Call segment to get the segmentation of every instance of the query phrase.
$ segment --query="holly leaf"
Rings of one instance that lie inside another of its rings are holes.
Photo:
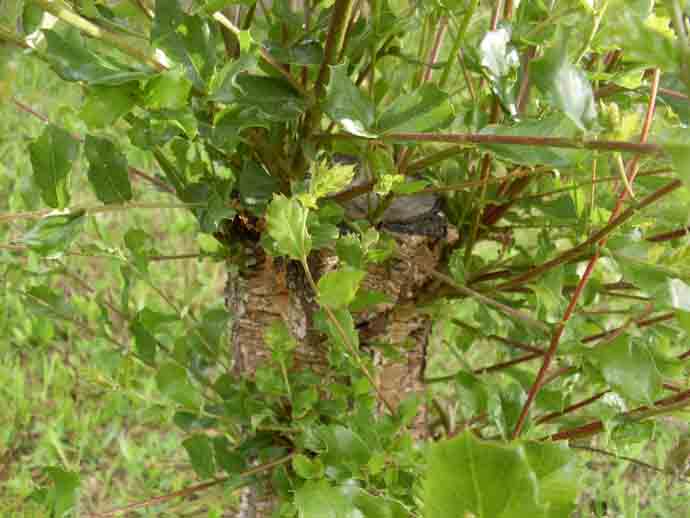
[[[266,218],[268,233],[275,242],[280,253],[296,260],[305,260],[311,250],[312,244],[307,228],[307,222],[308,210],[301,205],[297,200],[287,198],[283,195],[275,195],[267,210]]]
[[[478,518],[547,517],[548,504],[541,500],[539,481],[529,462],[521,443],[506,444],[478,440],[471,432],[466,432],[452,439],[435,443],[430,446],[423,489],[425,516],[429,518],[455,518],[472,514]]]
[[[369,131],[373,125],[375,108],[373,102],[355,85],[347,74],[348,64],[330,66],[331,72],[324,107],[325,111],[332,120],[338,122],[345,130],[354,135],[372,138],[376,136]]]
[[[650,404],[662,394],[662,378],[654,356],[645,345],[633,340],[627,335],[623,334],[610,343],[603,344],[589,351],[586,357],[591,364],[597,369],[609,385],[622,395],[632,401],[641,403]]]
[[[313,163],[311,169],[311,176],[308,193],[299,194],[298,197],[304,206],[313,209],[317,208],[317,201],[321,198],[343,190],[350,185],[355,174],[355,164],[351,164],[329,165],[327,161]]]
[[[207,82],[215,71],[216,59],[217,30],[216,25],[199,16],[192,16],[185,14],[182,10],[178,0],[157,0],[155,4],[155,15],[151,32],[151,41],[154,46],[163,50],[169,58],[183,66],[188,78],[198,90],[205,91]]]
[[[79,154],[79,142],[63,129],[51,124],[46,126],[40,137],[29,145],[29,149],[34,181],[40,190],[43,201],[50,207],[63,208],[68,205],[70,200],[69,185],[69,174],[73,165]]]
[[[335,309],[347,307],[354,299],[360,284],[366,275],[365,271],[347,267],[327,273],[318,280],[318,290],[319,302],[323,305]]]
[[[126,114],[133,108],[137,101],[139,96],[139,87],[137,82],[132,82],[119,85],[109,86],[94,86],[87,90],[86,99],[84,104],[80,112],[81,119],[91,128],[104,128],[112,125],[121,117]]]
[[[216,467],[214,455],[214,449],[211,440],[208,436],[200,434],[196,434],[184,440],[182,444],[189,456],[193,469],[201,479],[207,479],[213,477],[216,471]]]
[[[568,61],[567,44],[567,37],[562,33],[557,39],[558,43],[547,50],[542,58],[533,62],[531,66],[531,76],[539,89],[550,98],[554,105],[561,110],[583,131],[590,126],[596,117],[596,106],[593,91],[590,83],[586,76],[579,68]]]
[[[128,174],[128,168],[126,158],[109,139],[87,135],[85,142],[85,153],[90,165],[88,172],[88,178],[99,200],[106,204],[121,203],[131,200],[132,196],[131,186]]]
[[[188,107],[188,97],[192,88],[192,83],[178,67],[164,72],[152,78],[147,82],[145,90],[145,101],[147,106],[154,110],[180,110]]]
[[[101,56],[90,51],[77,31],[72,31],[63,36],[53,30],[45,29],[43,32],[47,45],[46,59],[50,62],[53,69],[64,81],[82,81],[92,85],[117,85],[147,78],[153,72],[133,69],[117,63],[112,60],[107,60]]]
[[[35,251],[45,255],[66,250],[79,233],[84,222],[84,211],[77,211],[79,212],[59,215],[51,215],[42,219],[25,234],[19,239],[19,243],[23,244]]]
[[[446,128],[453,120],[455,115],[453,106],[450,102],[448,94],[442,91],[435,85],[427,83],[411,93],[400,96],[381,113],[376,122],[376,129],[378,133],[394,132],[398,133],[405,132],[429,132]]]

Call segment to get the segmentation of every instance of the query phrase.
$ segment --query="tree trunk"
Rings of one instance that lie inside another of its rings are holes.
[[[424,388],[422,381],[426,358],[426,348],[431,329],[430,319],[416,310],[415,297],[428,281],[427,268],[436,265],[440,256],[440,242],[424,236],[397,235],[398,253],[396,258],[370,268],[361,287],[386,293],[394,303],[382,304],[373,311],[355,316],[360,332],[360,349],[374,355],[375,379],[386,398],[396,408],[405,397],[414,393],[423,394]],[[229,273],[226,289],[226,304],[231,316],[230,345],[234,361],[234,371],[238,376],[251,378],[256,369],[269,355],[262,334],[275,319],[283,319],[299,345],[295,353],[294,369],[313,369],[328,378],[325,344],[313,329],[312,316],[318,308],[314,294],[307,284],[300,263],[268,257],[260,247],[257,239],[244,239],[245,255],[256,259],[252,267]],[[270,486],[243,490],[240,518],[268,518],[273,507]],[[338,266],[338,258],[327,252],[314,252],[310,258],[310,269],[316,280],[322,275]],[[426,436],[426,409],[422,406],[411,426],[414,435],[419,438]],[[368,344],[383,341],[392,344],[399,353],[395,358],[386,357]],[[386,412],[384,405],[380,405],[379,411]]]

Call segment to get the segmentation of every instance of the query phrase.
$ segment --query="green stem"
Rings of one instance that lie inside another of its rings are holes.
[[[334,326],[350,353],[357,366],[375,390],[379,400],[387,407],[391,414],[395,414],[395,408],[392,403],[388,400],[376,382],[373,376],[364,364],[358,352],[355,347],[350,341],[346,332],[330,307],[324,305],[320,305],[326,313],[328,318]],[[304,269],[306,277],[310,286],[314,293],[318,293],[318,289],[309,268],[306,258],[302,258],[301,263]]]
[[[130,44],[121,36],[103,29],[75,13],[67,7],[48,0],[35,0],[35,4],[59,19],[75,27],[86,34],[92,37],[113,45],[126,54],[151,67],[159,71],[167,70],[167,67],[159,61],[153,56]]]
[[[448,81],[454,57],[458,54],[470,22],[474,14],[480,0],[473,0],[466,12],[454,41],[453,45],[439,81],[439,86],[442,90]]]

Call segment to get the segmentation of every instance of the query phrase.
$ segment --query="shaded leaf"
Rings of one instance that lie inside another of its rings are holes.
[[[202,91],[206,91],[206,83],[211,77],[215,69],[216,61],[216,54],[217,32],[216,25],[199,16],[191,16],[184,13],[181,8],[178,0],[157,0],[155,4],[155,15],[151,32],[151,40],[153,45],[165,51],[169,58],[183,66],[188,78],[196,88]]]
[[[67,81],[83,81],[93,85],[117,85],[147,78],[153,71],[147,71],[137,70],[118,64],[111,60],[107,61],[102,56],[91,52],[77,31],[72,31],[65,37],[52,30],[42,30],[49,48],[46,56],[56,73],[63,79]]]
[[[590,126],[596,117],[596,107],[592,88],[588,79],[580,69],[568,61],[567,44],[567,36],[561,35],[556,45],[548,49],[541,59],[533,61],[531,65],[531,76],[540,90],[549,97],[555,106],[561,110],[583,131]]]
[[[241,200],[244,205],[257,213],[261,213],[272,198],[274,193],[278,192],[280,184],[278,179],[268,174],[264,168],[254,161],[247,160],[240,175],[238,185]]]
[[[80,232],[85,219],[83,210],[69,214],[48,216],[42,219],[20,238],[19,242],[41,254],[48,254],[66,250]]]
[[[383,111],[376,121],[376,129],[378,133],[393,132],[428,132],[443,129],[451,123],[454,117],[454,110],[447,93],[443,92],[435,85],[427,83],[413,92],[399,97]]]
[[[119,118],[126,114],[133,108],[137,101],[139,96],[139,87],[136,81],[113,86],[93,86],[87,91],[86,100],[80,112],[81,119],[91,128],[102,128],[110,126],[116,122]]]
[[[148,81],[145,90],[145,102],[148,107],[155,110],[172,109],[170,110],[184,109],[188,104],[188,97],[192,88],[192,82],[186,77],[182,71],[176,68],[159,74]]]
[[[113,143],[108,139],[87,135],[85,142],[85,153],[90,165],[88,172],[88,178],[99,200],[106,204],[115,203],[121,203],[131,200],[132,192],[128,172],[128,168],[125,155],[119,151]]]
[[[331,119],[337,122],[347,131],[355,135],[366,137],[374,137],[370,130],[374,122],[374,104],[352,81],[347,74],[347,64],[332,66],[324,107],[325,111]]]
[[[160,366],[157,372],[156,377],[157,385],[162,394],[179,403],[185,406],[195,408],[199,406],[199,397],[198,393],[189,380],[185,369],[177,364],[172,362],[167,362]]]
[[[184,440],[182,444],[189,456],[193,469],[201,479],[212,478],[216,471],[213,446],[209,437],[201,434],[196,434]]]
[[[80,144],[68,132],[51,124],[46,126],[40,137],[29,145],[29,149],[34,181],[40,190],[43,201],[50,207],[63,208],[67,206],[70,200],[69,185],[69,174],[75,161],[78,157]]]
[[[482,147],[493,152],[502,159],[518,164],[535,166],[544,165],[555,167],[572,167],[587,157],[583,151],[550,148],[541,146],[519,146],[503,144],[482,144]],[[501,125],[494,125],[483,128],[480,133],[485,134],[508,136],[558,137],[571,138],[575,137],[578,128],[569,119],[558,115],[551,115],[542,119],[534,120],[525,120],[511,126]]]

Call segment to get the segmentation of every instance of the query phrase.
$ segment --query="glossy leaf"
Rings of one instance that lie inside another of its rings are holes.
[[[500,158],[513,163],[532,166],[547,165],[558,168],[575,166],[579,162],[585,160],[586,154],[579,150],[571,150],[550,148],[541,146],[520,146],[501,144],[483,144],[482,147],[493,152]],[[542,119],[534,120],[527,119],[511,126],[503,125],[494,125],[483,128],[480,133],[485,134],[508,136],[543,137],[555,137],[574,138],[578,128],[567,118],[557,115],[551,115]]]
[[[590,126],[596,117],[596,107],[592,87],[584,72],[570,62],[567,50],[567,36],[561,36],[557,44],[553,47],[547,50],[542,58],[533,62],[531,76],[539,89],[549,97],[555,106],[561,110],[583,131]]]
[[[505,26],[492,31],[487,32],[480,44],[479,49],[481,64],[487,72],[492,84],[492,88],[508,112],[515,115],[517,111],[515,104],[514,86],[517,78],[517,71],[520,64],[518,52],[510,43],[511,39],[511,30]]]
[[[372,102],[360,88],[356,86],[347,74],[347,65],[331,66],[331,75],[327,90],[327,94],[323,108],[330,118],[340,124],[344,130],[355,135],[372,138],[374,134],[370,132],[374,122],[374,106]]]
[[[440,90],[435,85],[427,83],[413,92],[399,97],[383,111],[376,121],[376,129],[377,133],[396,132],[425,132],[436,131],[447,127],[454,119],[454,108],[450,102],[448,94]]]
[[[217,34],[216,25],[199,16],[192,16],[185,14],[177,0],[157,0],[155,4],[155,15],[151,35],[151,39],[153,44],[165,51],[169,58],[178,63],[184,68],[188,78],[198,90],[205,91],[207,82],[215,71]]]
[[[73,165],[78,156],[80,147],[79,142],[63,129],[53,125],[47,125],[39,138],[32,142],[29,146],[34,182],[39,187],[43,201],[50,207],[63,208],[67,206],[70,200],[69,183],[69,175]]]
[[[278,179],[268,174],[266,170],[254,161],[248,160],[245,163],[239,178],[239,186],[240,199],[245,206],[258,213],[262,213],[274,194],[279,190],[279,183]]]
[[[106,204],[121,203],[131,200],[132,194],[126,158],[109,139],[87,135],[85,142],[85,154],[90,165],[88,172],[88,178],[99,200]]]
[[[82,81],[94,85],[117,85],[143,79],[149,76],[153,72],[133,69],[106,59],[100,55],[90,51],[78,32],[69,32],[65,37],[54,31],[47,29],[43,31],[48,47],[47,58],[58,75],[66,81]]]
[[[311,249],[312,245],[311,238],[307,229],[307,219],[308,211],[297,200],[289,199],[282,195],[275,195],[267,210],[266,220],[268,233],[276,243],[281,254],[286,255],[295,260],[305,260]]]

